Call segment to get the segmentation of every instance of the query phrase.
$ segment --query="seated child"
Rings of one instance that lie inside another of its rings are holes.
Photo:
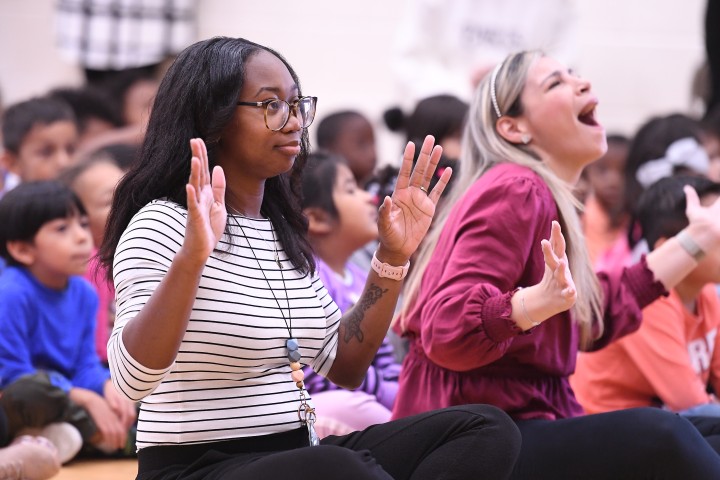
[[[627,239],[627,233],[630,217],[624,198],[625,180],[625,169],[629,145],[629,139],[618,135],[609,135],[607,139],[608,149],[603,157],[584,168],[583,175],[588,183],[588,195],[585,199],[582,219],[584,232],[590,258],[597,271],[620,272],[630,259],[630,251]]]
[[[73,112],[69,106],[61,100],[44,97],[39,97],[13,105],[5,111],[2,120],[2,136],[4,148],[2,162],[5,168],[19,177],[21,182],[55,179],[63,168],[71,165],[78,138],[78,133]]]
[[[348,260],[354,251],[377,237],[377,209],[371,194],[359,188],[351,171],[340,157],[317,153],[309,156],[307,165],[303,173],[303,209],[309,221],[309,237],[317,258],[318,273],[329,293],[341,311],[346,311],[360,298],[365,284],[367,273]],[[349,391],[337,386],[305,367],[305,384],[312,397],[316,409],[321,412],[315,425],[319,436],[342,435],[379,423],[389,421],[397,390],[400,365],[395,361],[390,341],[386,338],[369,368],[363,383],[357,390]]]
[[[358,111],[347,110],[334,113],[322,119],[317,125],[317,142],[318,148],[343,157],[358,183],[363,189],[374,173],[377,161],[377,155],[374,129],[368,118]]]
[[[112,101],[106,93],[96,88],[88,86],[77,88],[58,88],[51,91],[47,96],[64,101],[71,107],[75,116],[79,134],[78,145],[80,149],[95,138],[105,133],[121,127],[123,123],[119,114],[113,107]]]
[[[103,238],[115,188],[124,173],[115,160],[107,151],[103,150],[97,152],[77,165],[62,173],[60,179],[73,190],[79,198],[86,210],[93,242],[96,247],[102,244]],[[95,288],[99,298],[99,307],[97,312],[96,339],[96,350],[101,361],[107,364],[107,343],[114,324],[115,314],[115,293],[113,284],[107,280],[104,269],[100,268],[95,249],[87,270],[85,277]]]
[[[701,126],[701,137],[703,146],[707,153],[709,158],[709,167],[707,173],[708,178],[716,182],[720,182],[720,104],[714,106],[703,120]]]
[[[669,297],[662,297],[643,309],[643,321],[638,331],[626,336],[597,352],[579,354],[576,372],[570,381],[577,397],[588,414],[645,406],[656,406],[692,416],[720,416],[720,401],[706,390],[710,385],[717,393],[720,386],[720,354],[718,330],[720,323],[720,303],[713,284],[720,281],[720,252],[707,252],[698,262],[694,270],[671,291]],[[703,205],[708,205],[720,196],[720,185],[704,177],[683,175],[661,179],[645,191],[638,202],[638,216],[643,236],[654,249],[683,230],[688,224],[685,209],[684,185],[690,185],[696,190]]]
[[[455,96],[442,94],[424,98],[416,104],[413,111],[408,116],[397,106],[384,111],[383,117],[386,125],[391,131],[404,133],[406,142],[411,141],[420,146],[427,135],[431,135],[435,138],[436,144],[443,147],[442,157],[427,189],[432,190],[442,175],[443,171],[450,166],[456,172],[461,154],[462,133],[465,126],[469,105]],[[442,198],[446,198],[452,186],[453,178],[451,178],[437,207],[441,206]],[[419,149],[415,150],[415,161],[419,153]]]
[[[113,452],[125,447],[129,430],[136,417],[135,406],[115,391],[108,370],[102,366],[95,351],[95,318],[98,300],[93,288],[80,275],[85,273],[93,246],[84,207],[73,192],[57,181],[23,183],[5,195],[0,202],[0,256],[8,263],[0,276],[0,387],[4,389],[21,381],[26,382],[25,391],[35,388],[49,398],[54,398],[58,409],[65,412],[59,420],[73,425],[80,433],[84,441],[105,452]],[[14,403],[35,402],[35,396],[21,393],[15,396]],[[39,416],[54,406],[38,403]]]

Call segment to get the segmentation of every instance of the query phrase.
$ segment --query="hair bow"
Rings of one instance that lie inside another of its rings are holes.
[[[673,175],[675,168],[680,167],[684,167],[700,174],[706,174],[709,168],[709,158],[703,147],[693,137],[685,137],[670,144],[665,153],[664,157],[646,162],[639,167],[636,173],[636,178],[643,188],[647,188],[659,180]]]

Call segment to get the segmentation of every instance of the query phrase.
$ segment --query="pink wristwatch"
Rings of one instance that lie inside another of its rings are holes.
[[[410,263],[409,261],[403,266],[395,266],[385,263],[379,261],[375,252],[370,264],[372,268],[381,278],[387,278],[398,281],[404,279],[408,271]]]

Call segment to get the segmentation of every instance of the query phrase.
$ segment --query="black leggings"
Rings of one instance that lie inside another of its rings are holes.
[[[502,411],[494,407],[483,405],[466,405],[434,411],[370,427],[362,431],[343,436],[331,436],[323,439],[319,447],[307,447],[307,436],[302,429],[274,436],[273,442],[266,442],[272,436],[242,439],[237,442],[223,442],[202,445],[150,447],[139,451],[139,480],[228,480],[241,478],[256,479],[272,478],[297,480],[324,479],[361,480],[370,479],[505,479],[509,477],[520,449],[520,435],[513,421]],[[222,444],[243,444],[255,449],[254,453],[240,452],[238,448],[227,448]],[[265,448],[265,444],[276,451],[257,452]],[[287,443],[296,442],[295,449]],[[281,451],[276,450],[285,441]]]
[[[690,421],[713,449],[720,455],[720,417],[716,416],[689,416],[683,415],[683,417]]]
[[[694,426],[688,420],[675,414],[655,408],[639,408],[559,420],[528,420],[516,422],[522,434],[522,447],[520,456],[512,476],[513,479],[552,480],[572,479],[595,480],[641,480],[645,479],[714,480],[720,479],[720,458]]]

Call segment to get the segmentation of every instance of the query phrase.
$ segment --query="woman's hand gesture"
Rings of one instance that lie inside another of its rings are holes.
[[[716,199],[711,205],[707,206],[702,205],[696,191],[691,186],[687,185],[683,188],[686,196],[686,215],[689,221],[688,232],[690,235],[706,253],[720,249],[720,199]]]
[[[197,138],[190,141],[192,154],[191,163],[191,174],[186,188],[188,212],[188,217],[183,248],[188,257],[200,262],[204,263],[215,248],[225,228],[227,219],[227,212],[225,204],[225,192],[226,184],[223,169],[218,166],[214,167],[211,179],[207,150],[202,139]]]
[[[552,222],[550,239],[541,242],[545,263],[545,271],[540,284],[544,292],[554,303],[558,313],[565,311],[573,306],[577,298],[577,293],[569,266],[568,258],[566,252],[566,243],[559,224],[556,220]]]
[[[450,168],[446,169],[432,191],[427,190],[441,156],[443,147],[434,146],[434,138],[428,135],[424,141],[415,167],[412,166],[415,149],[415,145],[410,141],[406,146],[396,186],[392,197],[385,197],[380,207],[378,219],[378,228],[380,248],[383,256],[382,260],[395,265],[403,265],[418,247],[430,227],[436,208],[437,203],[451,176],[452,172]]]
[[[550,239],[542,240],[541,245],[545,262],[545,271],[540,283],[522,290],[512,297],[513,317],[521,328],[528,329],[550,318],[555,315],[571,308],[577,300],[577,291],[571,273],[566,252],[566,244],[559,222],[553,220]]]

